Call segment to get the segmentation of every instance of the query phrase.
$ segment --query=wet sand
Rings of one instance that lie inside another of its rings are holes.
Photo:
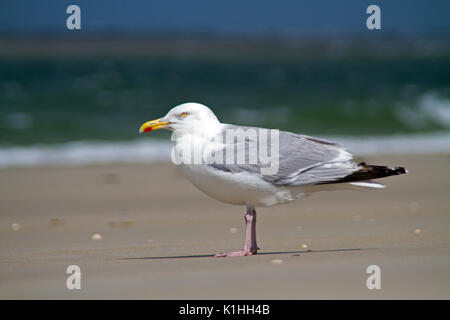
[[[244,208],[220,203],[207,197],[186,181],[172,164],[135,165],[110,165],[68,168],[13,168],[0,170],[0,299],[89,299],[93,298],[174,299],[343,299],[353,298],[372,299],[450,298],[450,155],[406,155],[370,157],[361,159],[369,163],[407,166],[408,175],[383,179],[388,189],[368,192],[345,191],[320,193],[291,204],[258,210],[258,243],[261,249],[260,255],[232,258],[213,258],[214,253],[241,249],[244,230]],[[81,290],[67,290],[66,285],[66,267],[77,264],[81,269]],[[381,269],[381,290],[369,290],[366,286],[368,265],[378,265]],[[101,239],[92,239],[96,232]]]

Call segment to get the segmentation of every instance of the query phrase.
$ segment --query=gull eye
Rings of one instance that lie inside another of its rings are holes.
[[[180,115],[181,118],[183,118],[187,117],[188,113],[186,112],[182,112]]]

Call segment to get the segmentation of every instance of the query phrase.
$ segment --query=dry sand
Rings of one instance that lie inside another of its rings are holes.
[[[37,298],[88,299],[92,298],[209,299],[244,299],[361,298],[365,299],[430,298],[450,298],[450,159],[448,155],[406,156],[361,158],[373,164],[405,165],[410,171],[408,175],[384,179],[387,189],[381,191],[320,193],[292,204],[258,210],[258,239],[261,253],[255,256],[231,258],[213,258],[212,253],[241,249],[244,230],[244,207],[226,205],[209,198],[187,182],[172,164],[95,166],[71,168],[20,168],[0,170],[0,299]],[[81,290],[67,290],[66,285],[66,268],[73,264],[81,267]],[[368,265],[378,265],[381,269],[381,290],[368,290],[366,285]]]

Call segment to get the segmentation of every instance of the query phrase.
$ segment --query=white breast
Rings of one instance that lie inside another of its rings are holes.
[[[279,188],[270,184],[254,174],[245,172],[237,173],[233,173],[222,171],[206,165],[193,165],[181,164],[180,168],[188,180],[203,192],[215,199],[229,204],[242,205],[249,203],[255,206],[272,206],[279,203],[289,202],[295,200],[295,197],[289,189],[285,188]]]
[[[302,190],[282,187],[278,187],[266,181],[258,174],[243,171],[238,173],[225,171],[215,168],[206,164],[190,164],[185,161],[179,161],[179,167],[188,180],[203,192],[215,199],[229,204],[240,205],[252,204],[254,206],[272,206],[279,203],[284,203],[294,201],[297,196],[303,194]],[[177,138],[174,152],[178,159],[190,159],[194,162],[194,157],[184,157],[182,156],[191,153],[185,150],[187,145],[201,146],[205,148],[214,147],[209,145],[208,139],[203,136],[195,134],[186,134]]]

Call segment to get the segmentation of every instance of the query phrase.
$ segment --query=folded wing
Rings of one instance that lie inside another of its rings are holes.
[[[269,166],[262,164],[260,160],[253,164],[249,163],[248,150],[252,150],[248,145],[255,143],[254,139],[259,139],[259,133],[256,137],[250,135],[246,137],[245,142],[241,140],[226,141],[222,147],[225,154],[228,148],[238,149],[244,142],[246,152],[245,163],[225,163],[221,164],[215,163],[209,165],[219,170],[236,173],[241,172],[247,172],[260,175],[262,179],[276,185],[283,186],[296,186],[325,183],[340,182],[338,181],[360,169],[356,163],[351,161],[352,157],[342,146],[334,142],[314,137],[279,131],[278,139],[279,147],[278,170],[275,174],[267,175],[261,174],[261,168]],[[241,127],[229,125],[225,129],[239,129],[245,130],[251,127]],[[267,145],[269,150],[273,142],[269,140]],[[259,128],[251,128],[258,132]]]

